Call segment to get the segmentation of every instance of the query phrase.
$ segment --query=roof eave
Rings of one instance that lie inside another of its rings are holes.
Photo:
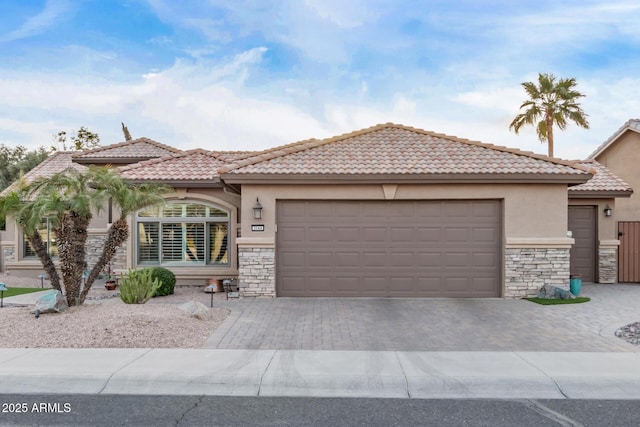
[[[590,191],[573,190],[569,189],[569,198],[576,199],[587,198],[591,199],[594,198],[629,198],[633,194],[633,190],[627,190],[623,191],[619,190],[588,190]]]
[[[93,164],[97,165],[116,164],[131,164],[154,159],[159,158],[154,156],[146,156],[144,157],[106,157],[84,158],[72,158],[72,162],[80,164]]]
[[[142,184],[151,182],[164,184],[171,187],[178,188],[212,188],[223,187],[219,179],[207,180],[171,180],[149,179],[135,179],[125,178],[130,182],[136,184]]]
[[[531,183],[578,185],[586,182],[593,176],[589,174],[564,175],[560,174],[430,174],[295,174],[237,174],[229,173],[221,175],[221,179],[228,184],[340,184],[344,183],[369,184],[414,184],[418,183],[435,184],[445,184],[449,183],[462,184],[498,184]]]

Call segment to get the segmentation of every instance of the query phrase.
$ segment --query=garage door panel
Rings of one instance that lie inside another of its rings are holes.
[[[314,227],[308,227],[306,235],[307,237],[307,242],[328,242],[332,241],[333,232],[333,228],[329,227],[318,227],[312,226]]]
[[[469,261],[470,257],[468,252],[449,252],[445,254],[444,253],[444,257],[445,263],[443,264],[447,267],[465,268],[469,265]]]
[[[445,288],[447,292],[458,293],[467,293],[469,289],[469,276],[452,276],[450,277],[445,277],[444,280],[445,284]]]
[[[369,294],[373,293],[382,295],[383,297],[386,292],[387,288],[387,279],[379,276],[378,274],[374,276],[362,276],[361,286],[359,291],[364,294]]]
[[[304,268],[306,264],[305,252],[291,251],[283,251],[280,258],[282,267],[289,268]]]
[[[417,218],[435,218],[440,219],[443,215],[443,208],[444,204],[441,202],[434,202],[426,204],[418,204],[417,211]]]
[[[494,279],[490,277],[473,277],[473,287],[474,291],[489,294],[493,293],[494,287],[495,286]]]
[[[426,277],[418,277],[416,281],[416,293],[420,296],[435,296],[440,294],[443,286],[443,280],[441,276],[430,276]]]
[[[390,235],[390,241],[393,243],[398,243],[413,242],[415,239],[415,235],[416,235],[414,227],[391,227],[389,235]]]
[[[326,268],[333,269],[334,264],[333,257],[333,252],[310,252],[307,254],[308,264],[306,264],[310,267],[321,267]]]
[[[498,240],[498,234],[499,230],[494,227],[488,228],[484,228],[474,227],[472,230],[473,235],[472,236],[472,241],[477,243],[480,242],[494,242]]]
[[[352,267],[359,268],[361,265],[361,252],[335,252],[335,265],[338,267]]]
[[[357,227],[335,227],[335,240],[338,242],[356,242],[360,240],[360,229]]]
[[[469,235],[469,229],[466,227],[447,227],[445,230],[445,238],[446,242],[450,243],[461,242],[467,242],[470,240]]]
[[[441,227],[428,227],[430,228],[423,227],[419,227],[416,232],[419,241],[426,242],[432,241],[438,242],[442,241],[442,235],[443,231]]]
[[[491,297],[500,296],[502,259],[501,252],[501,203],[496,201],[277,201],[278,229],[276,247],[276,291],[278,296],[348,296]],[[300,215],[311,211],[323,212],[322,216],[307,217],[305,224]]]
[[[474,218],[485,218],[492,222],[495,217],[499,216],[500,205],[489,201],[485,202],[474,202],[472,206],[472,214]]]
[[[387,252],[362,252],[362,267],[373,267],[386,266],[388,257],[387,256]]]
[[[287,228],[283,227],[279,232],[279,236],[284,243],[293,242],[300,242],[305,241],[305,227],[296,227],[288,226]]]
[[[335,279],[335,289],[336,293],[340,294],[344,294],[357,295],[360,290],[361,277],[345,276],[337,276]]]
[[[390,252],[388,256],[389,256],[389,267],[410,267],[415,265],[414,254],[413,252]]]
[[[417,254],[418,260],[418,265],[422,268],[431,268],[429,267],[439,268],[442,264],[442,260],[443,254],[440,252],[421,252]]]
[[[472,213],[470,210],[470,205],[467,203],[461,202],[459,203],[446,203],[444,211],[447,217],[458,218],[466,218],[470,217]]]
[[[473,254],[473,267],[480,268],[484,267],[492,269],[496,268],[498,263],[498,259],[497,254],[488,252],[486,253],[481,253],[477,252]]]
[[[364,227],[362,230],[362,240],[365,242],[386,242],[387,238],[387,233],[388,229],[385,227]]]

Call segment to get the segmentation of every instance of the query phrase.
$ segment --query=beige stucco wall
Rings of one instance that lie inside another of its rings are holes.
[[[617,240],[617,228],[614,216],[606,217],[604,213],[604,210],[607,205],[616,212],[618,208],[618,203],[624,198],[616,199],[613,198],[609,199],[569,199],[569,205],[582,206],[596,206],[598,214],[597,223],[597,237],[600,242],[613,240]]]
[[[275,207],[277,199],[375,200],[394,199],[444,200],[464,199],[486,199],[503,200],[504,236],[507,242],[534,239],[541,239],[539,243],[564,239],[564,244],[571,243],[566,241],[568,214],[566,185],[552,184],[480,184],[388,185],[375,184],[370,185],[243,185],[242,192],[243,205],[247,207],[242,213],[242,232],[243,240],[253,238],[275,241]],[[257,196],[263,207],[263,220],[254,220],[252,207],[255,203]],[[265,232],[251,232],[251,224],[265,224]]]
[[[181,285],[193,280],[192,284],[202,285],[204,282],[200,279],[219,277],[237,277],[237,254],[235,241],[238,231],[237,220],[241,201],[240,196],[226,193],[222,188],[193,188],[191,189],[179,189],[174,193],[167,195],[167,200],[192,200],[215,204],[221,206],[229,211],[231,215],[229,235],[229,247],[231,251],[231,263],[229,267],[190,266],[170,268],[180,280]],[[8,216],[7,221],[7,230],[3,232],[0,250],[6,248],[13,248],[15,260],[8,262],[3,262],[2,268],[17,276],[35,277],[42,272],[42,266],[38,258],[24,259],[22,252],[23,232],[17,228],[13,217]],[[108,209],[106,208],[93,216],[89,229],[89,236],[107,235],[108,227]],[[135,251],[128,248],[134,248],[135,234],[135,222],[132,214],[128,219],[130,226],[129,238],[126,243],[127,253],[125,259],[126,265],[118,269],[117,272],[135,268]],[[118,218],[120,212],[114,208],[112,215],[112,219]]]
[[[613,217],[616,221],[640,221],[640,173],[638,166],[640,163],[640,134],[633,131],[627,131],[612,144],[600,155],[596,157],[596,160],[608,168],[615,174],[629,183],[634,191],[630,198],[621,198],[617,199],[616,206]]]

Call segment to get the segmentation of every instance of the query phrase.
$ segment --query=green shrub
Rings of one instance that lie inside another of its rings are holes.
[[[160,282],[158,278],[153,278],[150,269],[145,269],[141,270],[131,270],[121,278],[120,289],[120,296],[123,302],[129,304],[144,304],[155,294],[160,286]]]
[[[161,267],[152,267],[148,269],[151,270],[152,278],[157,278],[160,282],[160,288],[156,292],[154,296],[164,296],[169,295],[174,293],[175,286],[176,282],[175,274],[169,270],[165,268]]]

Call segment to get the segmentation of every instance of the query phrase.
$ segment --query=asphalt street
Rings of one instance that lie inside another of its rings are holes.
[[[514,426],[637,426],[640,418],[640,402],[631,400],[616,401],[594,400],[539,400],[439,399],[435,400],[405,399],[311,398],[293,398],[190,396],[69,395],[68,395],[0,395],[0,426],[31,426],[35,425],[58,426],[258,426]]]

